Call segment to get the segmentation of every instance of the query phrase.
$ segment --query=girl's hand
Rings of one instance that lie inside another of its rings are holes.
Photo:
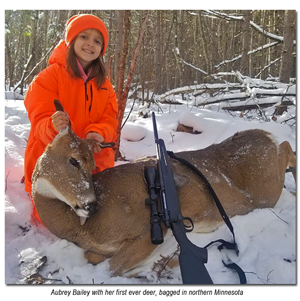
[[[52,121],[53,125],[57,132],[59,132],[63,129],[67,127],[69,124],[69,117],[66,112],[58,111],[52,115]]]
[[[96,140],[96,141],[101,143],[104,142],[104,138],[98,133],[96,132],[89,132],[88,134],[87,132],[86,139],[92,140]],[[102,150],[99,144],[95,143],[93,147],[93,152],[96,153],[100,152]]]

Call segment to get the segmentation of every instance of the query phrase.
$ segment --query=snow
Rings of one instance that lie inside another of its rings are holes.
[[[136,142],[141,140],[144,139],[147,133],[147,130],[144,128],[140,126],[138,126],[133,123],[127,122],[124,126],[121,133],[121,138],[125,140],[130,141]]]
[[[23,175],[23,161],[27,138],[29,134],[30,126],[22,100],[5,99],[5,270],[5,284],[19,284],[26,283],[31,275],[38,273],[44,278],[44,282],[50,284],[118,284],[139,284],[138,289],[149,288],[148,284],[181,284],[181,275],[178,267],[172,268],[172,279],[158,278],[156,273],[151,270],[153,262],[160,260],[160,254],[167,256],[176,251],[176,244],[171,234],[168,234],[163,245],[149,259],[147,264],[141,268],[141,274],[144,278],[111,277],[109,270],[109,259],[96,266],[89,265],[83,255],[84,251],[70,242],[57,238],[41,225],[31,222],[31,202],[24,190],[24,185],[20,182]],[[245,216],[231,217],[240,251],[238,258],[232,251],[218,251],[217,246],[210,247],[208,251],[209,260],[206,266],[215,284],[230,284],[234,285],[239,283],[237,275],[223,266],[222,259],[235,261],[246,273],[248,284],[296,284],[296,215],[295,184],[291,174],[287,174],[283,193],[274,209],[257,209]],[[204,108],[195,107],[195,97],[190,93],[188,101],[183,101],[180,94],[171,96],[183,104],[179,105],[159,104],[160,110],[154,105],[150,110],[155,111],[160,139],[164,139],[167,149],[176,152],[180,151],[201,149],[213,143],[219,143],[238,131],[257,128],[271,132],[279,143],[288,140],[295,151],[296,145],[295,127],[272,121],[264,122],[259,118],[240,118],[238,114],[230,114],[222,111],[218,105],[211,105]],[[129,161],[149,156],[154,156],[156,152],[151,118],[138,117],[139,106],[135,105],[133,116],[123,129],[121,139],[121,154]],[[213,233],[199,234],[189,234],[190,240],[201,247],[213,240],[220,239],[231,240],[231,234],[224,224]],[[180,122],[203,134],[195,135],[175,131]],[[274,108],[265,110],[267,118],[273,112]],[[69,287],[55,286],[55,289],[69,290]],[[45,294],[49,296],[54,287],[50,286]],[[129,100],[125,115],[131,110],[131,104]],[[161,286],[152,288],[158,292]],[[242,287],[241,289],[248,292],[248,288]],[[96,288],[84,287],[88,290]],[[179,289],[173,286],[172,290]]]

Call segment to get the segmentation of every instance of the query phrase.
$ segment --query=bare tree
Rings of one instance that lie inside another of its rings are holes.
[[[243,45],[241,63],[241,73],[245,75],[250,75],[249,72],[249,58],[248,54],[250,47],[250,28],[251,12],[250,10],[246,10],[244,13],[243,35]]]
[[[280,81],[285,83],[289,83],[290,79],[290,73],[292,69],[293,57],[293,44],[295,29],[296,11],[294,10],[287,10],[286,12],[285,10],[284,33],[284,42],[282,52],[282,56],[280,70]]]
[[[158,94],[162,94],[161,84],[161,80],[162,60],[161,49],[162,45],[161,34],[162,29],[161,22],[161,11],[158,10],[156,14],[157,15],[156,24],[155,44],[154,63],[154,92]]]
[[[146,11],[145,17],[141,24],[140,24],[138,36],[134,50],[127,78],[125,88],[124,85],[124,79],[125,63],[126,57],[128,53],[128,39],[130,28],[130,11],[125,11],[124,16],[124,29],[123,48],[121,56],[120,64],[119,79],[119,87],[117,92],[118,106],[118,119],[117,134],[115,152],[115,158],[118,158],[120,156],[119,151],[121,131],[122,122],[126,105],[128,95],[137,57],[142,42],[142,38],[145,30],[145,26],[147,21],[149,12]]]

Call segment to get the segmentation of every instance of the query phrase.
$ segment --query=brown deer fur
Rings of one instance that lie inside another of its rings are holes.
[[[35,205],[43,223],[50,231],[59,237],[71,241],[87,251],[87,258],[96,263],[110,257],[110,267],[114,275],[130,274],[133,268],[138,266],[150,256],[157,246],[151,244],[150,237],[150,225],[149,221],[150,211],[144,201],[148,196],[147,189],[144,178],[144,166],[157,164],[155,158],[118,166],[93,175],[94,188],[98,204],[98,211],[88,218],[84,225],[80,225],[80,218],[70,206],[45,192],[36,184],[40,178],[48,179],[53,186],[61,184],[60,193],[72,196],[72,187],[68,187],[69,176],[68,169],[74,169],[69,163],[68,159],[75,151],[77,160],[82,164],[78,170],[78,175],[90,173],[94,163],[89,149],[85,141],[78,138],[70,138],[73,134],[70,129],[53,141],[37,164],[33,177],[33,192]],[[178,153],[177,155],[188,160],[199,168],[207,177],[222,203],[229,217],[246,214],[257,208],[275,207],[283,189],[286,167],[296,167],[296,160],[288,141],[278,145],[269,133],[261,130],[249,130],[238,133],[219,144],[213,145],[201,150]],[[208,190],[197,175],[181,163],[170,161],[175,177],[179,179],[178,193],[183,215],[192,218],[195,224],[195,231],[202,232],[209,232],[215,229],[222,223],[222,219]],[[87,192],[83,190],[86,185],[81,185],[83,195],[92,195],[90,184]],[[59,180],[52,181],[47,174],[51,174],[56,169],[56,176]],[[46,157],[51,156],[53,164],[43,164]],[[77,147],[72,149],[70,145],[72,139],[76,139]],[[59,175],[60,164],[67,164],[60,170],[64,171]],[[74,180],[80,182],[80,175]],[[51,150],[56,149],[56,153]]]

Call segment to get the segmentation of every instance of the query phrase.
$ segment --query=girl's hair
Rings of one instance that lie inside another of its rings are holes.
[[[104,63],[103,56],[101,50],[101,54],[98,58],[91,62],[90,69],[91,67],[91,72],[89,76],[89,80],[91,78],[95,78],[95,82],[99,90],[105,81],[107,76],[107,72],[106,67]],[[81,74],[77,64],[76,55],[74,49],[74,45],[76,38],[71,42],[71,43],[69,47],[68,46],[67,57],[67,69],[70,75],[75,78],[81,78]]]

